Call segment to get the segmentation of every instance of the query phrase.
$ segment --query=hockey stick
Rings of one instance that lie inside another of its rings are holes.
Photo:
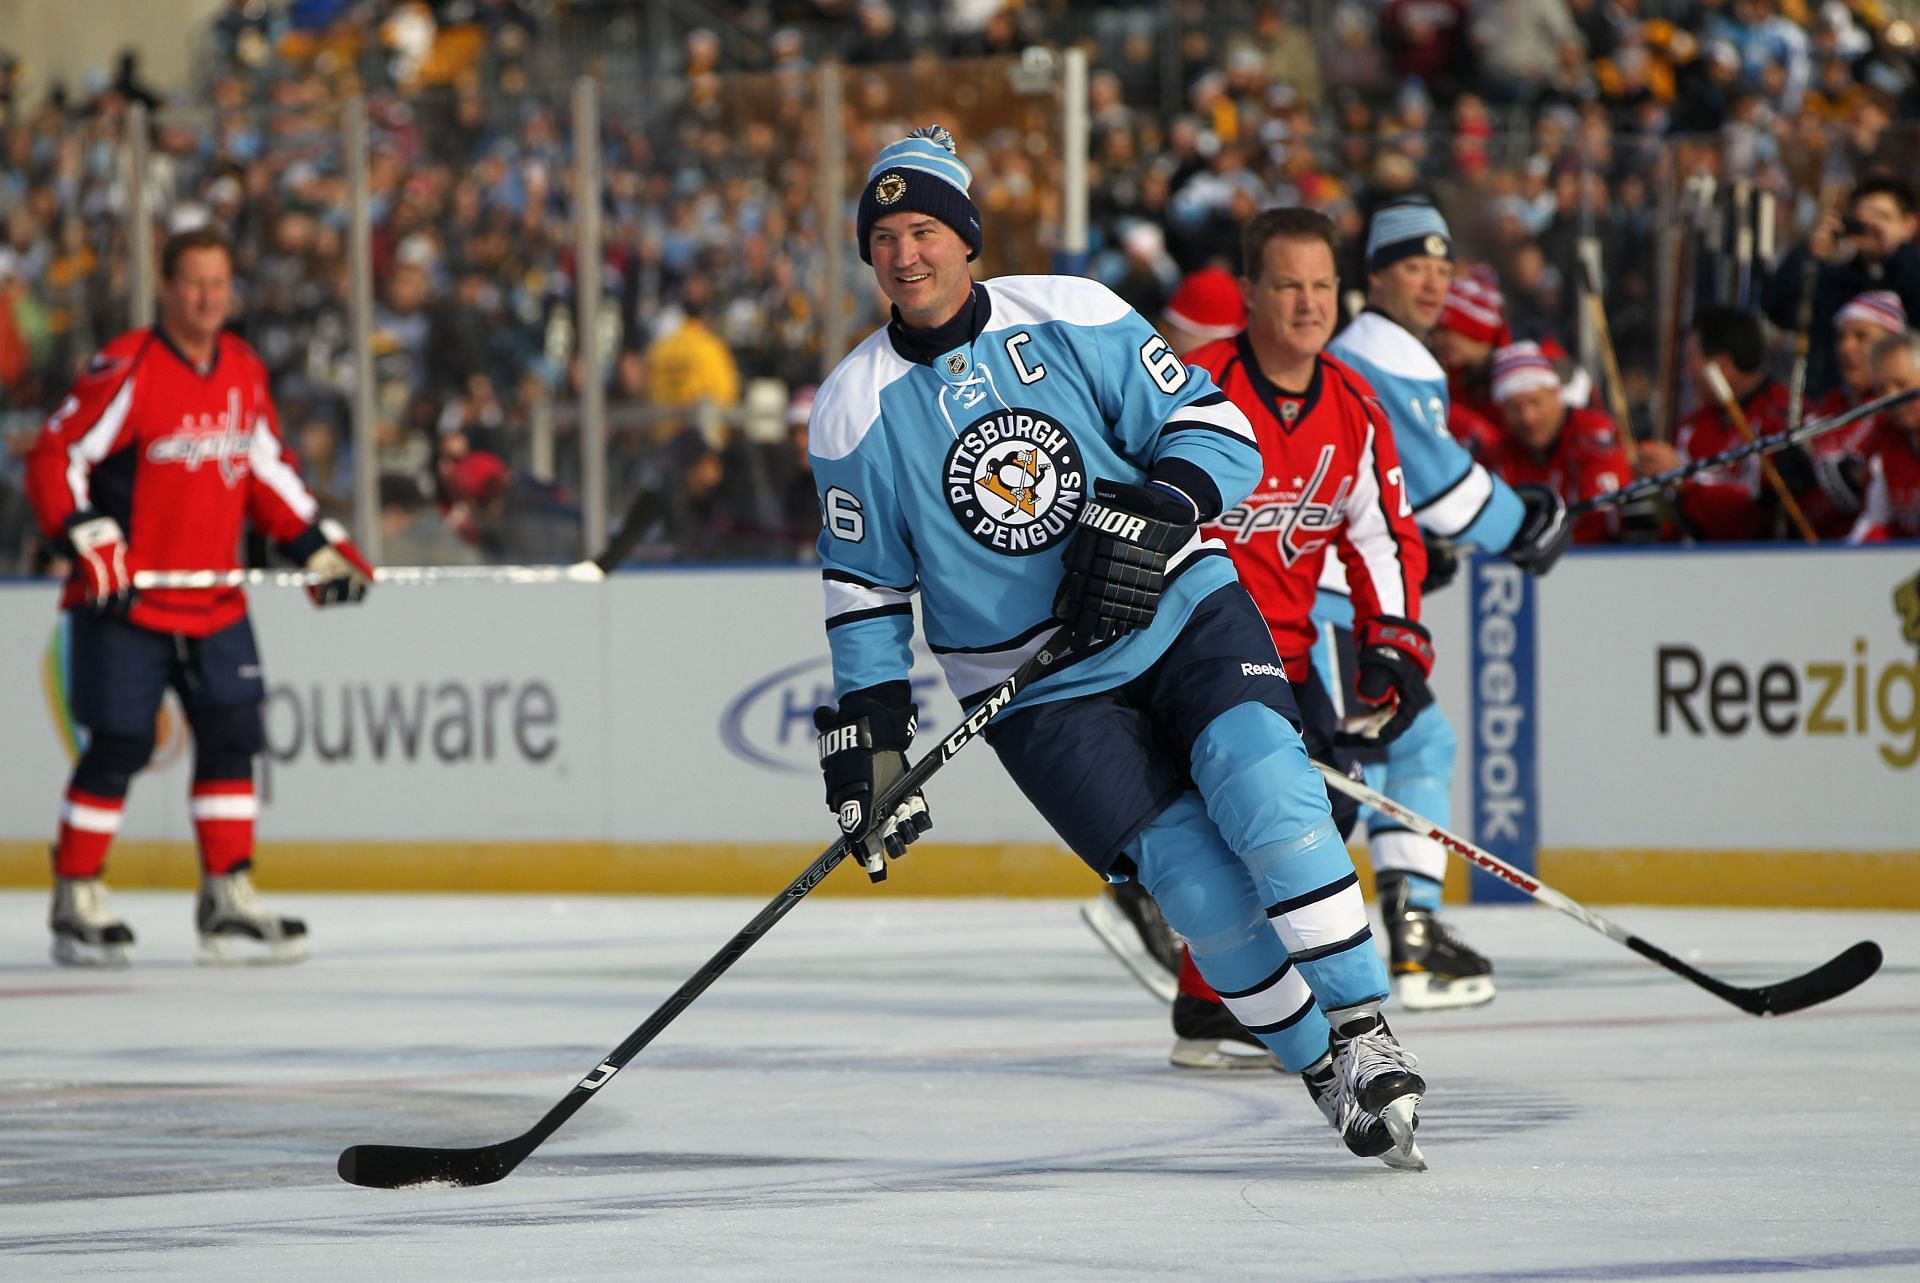
[[[645,488],[637,490],[618,527],[601,553],[590,560],[564,565],[407,566],[380,567],[375,570],[375,583],[405,586],[463,582],[530,584],[563,582],[600,583],[628,557],[658,513],[658,496]],[[322,577],[304,570],[155,570],[137,571],[134,576],[135,589],[197,589],[246,586],[305,586],[320,582]]]
[[[1920,387],[1890,393],[1839,414],[1809,421],[1799,427],[1759,438],[1705,459],[1693,461],[1677,469],[1650,477],[1613,491],[1568,505],[1569,518],[1596,508],[1632,502],[1699,473],[1747,458],[1752,455],[1777,451],[1849,425],[1920,396]]]
[[[1704,376],[1726,416],[1746,443],[1755,444],[1758,439],[1726,376],[1718,365],[1709,361],[1703,365]],[[1784,510],[1807,544],[1818,544],[1818,537],[1772,460],[1763,452],[1760,456],[1760,467],[1764,478],[1779,500]]]
[[[1315,765],[1329,785],[1443,847],[1474,866],[1567,915],[1750,1014],[1759,1016],[1788,1014],[1838,997],[1869,979],[1881,965],[1882,953],[1876,942],[1862,941],[1807,973],[1775,983],[1751,988],[1732,985],[1712,977],[1621,927],[1479,847],[1460,838],[1338,770],[1316,761]]]
[[[368,1144],[348,1146],[339,1156],[337,1170],[343,1181],[371,1188],[396,1188],[431,1183],[471,1186],[493,1183],[505,1177],[585,1103],[848,856],[864,835],[842,837],[828,848],[576,1085],[529,1130],[512,1139],[471,1149]],[[1043,646],[968,714],[961,726],[917,761],[879,800],[871,814],[885,816],[919,789],[1011,703],[1015,696],[1067,653],[1068,639],[1063,629],[1047,639]]]
[[[606,577],[594,561],[563,565],[421,566],[380,567],[375,570],[375,583],[403,586],[418,586],[453,582],[506,583],[602,582]],[[322,582],[323,577],[306,570],[206,570],[136,571],[133,585],[139,590],[194,589],[247,586],[303,586]]]

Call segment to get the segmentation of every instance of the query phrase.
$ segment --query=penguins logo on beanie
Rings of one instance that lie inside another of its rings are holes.
[[[868,173],[857,214],[858,247],[862,260],[871,264],[870,233],[877,219],[892,213],[911,212],[927,214],[950,226],[969,247],[969,261],[984,249],[980,214],[969,194],[972,172],[957,156],[954,139],[946,127],[935,125],[914,129],[907,136],[883,149]]]

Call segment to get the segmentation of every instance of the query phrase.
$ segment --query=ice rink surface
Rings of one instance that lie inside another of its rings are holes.
[[[757,900],[282,896],[275,901],[310,918],[316,954],[298,968],[211,970],[192,965],[188,893],[120,893],[114,900],[141,937],[136,966],[118,973],[59,969],[47,962],[42,893],[0,892],[0,1278],[260,1279],[1250,1279],[1611,1280],[1802,1276],[1820,1279],[1919,1279],[1920,915],[1609,909],[1650,940],[1738,984],[1783,979],[1869,937],[1889,955],[1882,974],[1828,1006],[1764,1022],[1735,1010],[1556,913],[1536,906],[1456,909],[1464,935],[1497,959],[1500,997],[1476,1012],[1394,1018],[1430,1081],[1420,1136],[1432,1170],[1408,1175],[1347,1155],[1293,1076],[1172,1070],[1166,1010],[1112,963],[1066,902],[913,900],[879,889],[858,898],[814,898],[798,908],[509,1178],[488,1188],[370,1191],[339,1182],[333,1163],[346,1143],[486,1144],[526,1130],[760,907]]]

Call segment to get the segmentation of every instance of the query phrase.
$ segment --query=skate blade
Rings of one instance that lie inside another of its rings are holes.
[[[1084,922],[1131,975],[1151,993],[1170,1005],[1177,995],[1177,977],[1165,969],[1140,943],[1132,924],[1105,896],[1082,905],[1079,912]]]
[[[1483,1005],[1492,1001],[1495,996],[1495,987],[1490,975],[1447,980],[1422,972],[1395,976],[1392,982],[1395,998],[1403,1009],[1414,1012],[1459,1009]]]
[[[194,960],[202,966],[258,966],[291,965],[305,960],[308,955],[307,937],[301,936],[272,942],[240,937],[218,937],[200,936]]]
[[[1379,1115],[1396,1145],[1395,1153],[1410,1161],[1418,1155],[1415,1141],[1416,1111],[1421,1098],[1420,1094],[1411,1092],[1390,1102],[1381,1110]],[[1424,1168],[1424,1157],[1419,1157],[1419,1162]]]
[[[1171,1064],[1182,1069],[1220,1071],[1275,1070],[1279,1064],[1268,1050],[1232,1041],[1204,1039],[1177,1039],[1168,1059]]]
[[[1382,1162],[1390,1168],[1401,1171],[1427,1171],[1428,1167],[1423,1152],[1417,1143],[1412,1143],[1406,1150],[1392,1149],[1380,1156]]]
[[[128,945],[122,944],[88,945],[65,936],[54,938],[50,955],[56,963],[67,966],[113,968],[123,968],[130,964],[131,959]]]

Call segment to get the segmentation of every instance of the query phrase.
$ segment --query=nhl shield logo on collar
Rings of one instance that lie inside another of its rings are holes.
[[[905,178],[897,172],[889,172],[877,180],[874,189],[874,198],[880,205],[891,205],[899,202],[906,194],[907,187]]]
[[[944,358],[945,368],[950,375],[957,377],[965,373],[968,365],[967,357],[963,352],[955,351]]]

